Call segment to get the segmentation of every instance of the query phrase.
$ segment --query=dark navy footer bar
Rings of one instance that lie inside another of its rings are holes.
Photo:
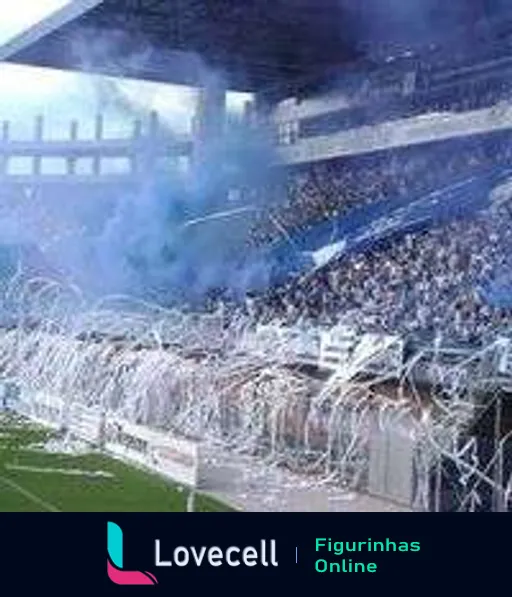
[[[176,592],[198,595],[202,593],[237,594],[258,590],[274,593],[302,591],[389,590],[404,592],[416,587],[444,590],[451,586],[462,592],[488,580],[497,586],[506,586],[509,556],[506,540],[512,520],[507,514],[333,514],[173,514],[1,514],[2,566],[4,573],[14,580],[18,591],[49,588],[55,594],[78,591],[82,594],[118,594],[137,586],[140,593],[150,595],[157,591]]]

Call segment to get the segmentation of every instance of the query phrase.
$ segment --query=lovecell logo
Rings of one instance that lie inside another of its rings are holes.
[[[121,528],[115,523],[107,522],[107,553],[108,551],[107,566],[108,576],[113,583],[120,585],[153,585],[158,584],[155,576],[148,572],[123,570],[123,533]]]

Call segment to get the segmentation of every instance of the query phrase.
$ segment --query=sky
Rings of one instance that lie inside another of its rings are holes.
[[[46,126],[45,135],[49,138],[65,138],[68,133],[70,120],[79,120],[80,136],[85,138],[93,135],[95,115],[99,112],[105,113],[105,132],[107,136],[128,134],[135,119],[154,110],[158,112],[163,122],[178,133],[189,133],[197,99],[197,90],[189,87],[128,79],[123,79],[7,63],[0,63],[0,77],[2,92],[0,96],[0,120],[12,120],[12,138],[30,138],[33,130],[33,120],[39,113],[45,117]],[[251,95],[243,93],[228,93],[227,104],[229,112],[240,112]]]
[[[85,138],[94,136],[94,116],[99,112],[105,114],[105,135],[111,137],[128,135],[135,119],[143,116],[152,110],[158,111],[162,119],[176,132],[185,133],[189,131],[192,117],[195,110],[197,92],[191,88],[126,79],[118,79],[81,73],[5,63],[0,63],[0,76],[2,91],[0,98],[0,120],[11,120],[11,137],[19,139],[32,138],[35,118],[40,113],[45,119],[45,139],[63,139],[69,135],[69,123],[73,120],[79,120],[79,136]]]

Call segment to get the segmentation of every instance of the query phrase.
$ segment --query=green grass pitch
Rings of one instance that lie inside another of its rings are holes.
[[[19,418],[3,414],[0,420],[0,512],[182,512],[186,511],[188,492],[160,477],[135,468],[101,454],[71,455],[32,451],[28,446],[50,439],[52,432],[25,422],[20,424]],[[195,511],[210,512],[228,512],[230,508],[215,500],[199,493],[195,499]],[[110,473],[112,477],[90,477],[82,475],[71,476],[61,471],[71,469],[86,471],[101,471]],[[24,467],[35,470],[20,470]]]

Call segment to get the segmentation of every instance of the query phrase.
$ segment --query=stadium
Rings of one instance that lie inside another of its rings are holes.
[[[0,335],[0,511],[155,511],[506,512],[512,507],[512,269],[512,110],[509,79],[512,14],[505,2],[363,0],[281,0],[269,3],[201,0],[157,1],[80,0],[64,2],[0,44],[3,73],[23,67],[36,81],[48,75],[61,82],[25,139],[14,136],[15,115],[4,121],[0,141],[1,324]],[[92,118],[91,134],[82,136],[76,106]],[[47,135],[48,126],[66,118],[65,138]],[[109,117],[129,127],[128,135],[106,132]],[[74,80],[81,82],[75,96],[66,91]]]

